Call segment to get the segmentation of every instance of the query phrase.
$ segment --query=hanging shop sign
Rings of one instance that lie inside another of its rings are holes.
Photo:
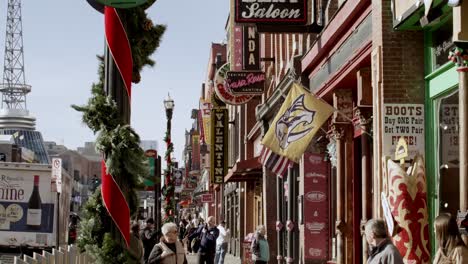
[[[329,231],[329,202],[328,179],[329,181],[328,165],[323,154],[314,154],[306,152],[303,156],[304,176],[304,197],[301,204],[303,206],[302,211],[304,226],[305,228],[304,239],[305,260],[324,261],[330,258],[327,243]]]
[[[424,129],[424,104],[384,104],[383,107],[383,140],[384,144],[383,149],[383,155],[393,157],[400,137],[404,138],[408,147],[408,155],[407,159],[411,159],[418,154],[423,155],[425,150]]]
[[[230,53],[231,57],[230,62],[231,60],[231,69],[235,71],[241,71],[243,68],[243,27],[238,25],[235,25],[235,23],[232,23],[231,30],[231,40],[230,38],[232,50],[233,52]]]
[[[216,73],[214,81],[215,85],[215,92],[218,98],[222,101],[227,104],[234,105],[239,105],[244,104],[251,100],[255,95],[237,95],[232,92],[225,84],[225,80],[227,76],[227,73],[230,69],[230,64],[226,63]]]
[[[174,179],[175,193],[180,193],[182,191],[183,187],[183,170],[181,169],[177,169],[173,171]]]
[[[200,170],[200,136],[198,135],[198,131],[194,131],[192,135],[192,160],[191,169],[194,170]]]
[[[260,70],[260,52],[259,35],[256,29],[256,27],[252,26],[244,26],[243,29],[243,70]]]
[[[203,136],[205,143],[209,145],[211,144],[210,125],[211,104],[209,100],[200,99],[200,111],[202,119],[202,127],[201,131],[204,136]]]
[[[259,95],[263,94],[264,90],[265,82],[265,73],[260,71],[253,71],[232,72],[228,72],[225,80],[225,84],[228,89],[234,94],[239,95]]]
[[[260,23],[283,24],[307,24],[307,12],[308,14],[307,4],[308,0],[286,0],[282,1],[266,0],[235,0],[235,23]]]
[[[213,138],[210,147],[210,156],[211,160],[210,167],[211,182],[217,184],[224,183],[224,177],[228,171],[227,163],[228,153],[228,137],[227,139],[228,132],[228,112],[226,108],[212,108],[211,123],[211,127],[212,129],[211,134]]]
[[[213,201],[213,194],[211,193],[205,193],[207,194],[202,194],[201,197],[201,202],[204,203],[212,203]]]

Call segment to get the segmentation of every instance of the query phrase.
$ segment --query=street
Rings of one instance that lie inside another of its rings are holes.
[[[241,263],[240,258],[234,256],[229,254],[227,254],[225,258],[224,264],[239,264]],[[187,259],[189,264],[197,264],[197,255],[188,255],[187,253]]]

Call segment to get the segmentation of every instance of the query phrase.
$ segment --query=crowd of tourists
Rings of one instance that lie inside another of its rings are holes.
[[[223,220],[217,226],[214,217],[210,215],[205,222],[202,218],[192,220],[189,216],[178,223],[165,223],[160,230],[155,230],[154,222],[152,218],[147,219],[144,228],[140,230],[140,225],[136,223],[131,226],[131,253],[141,259],[141,264],[187,264],[187,255],[196,255],[198,264],[223,264],[227,252],[230,239],[230,231]],[[462,239],[455,218],[449,214],[442,214],[435,219],[434,230],[438,247],[433,262],[435,264],[468,264],[468,247]],[[386,226],[384,221],[380,219],[370,219],[365,226],[365,235],[370,249],[367,264],[404,264],[403,259],[388,235]],[[264,264],[269,263],[270,252],[265,227],[260,224],[256,230],[251,240],[251,262],[257,264]]]

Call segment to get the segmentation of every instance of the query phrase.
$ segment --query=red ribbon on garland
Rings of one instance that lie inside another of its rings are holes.
[[[124,27],[120,18],[115,8],[105,6],[105,29],[106,41],[109,48],[112,56],[115,62],[124,82],[129,99],[128,101],[130,104],[131,94],[131,88],[132,72],[133,63],[130,45],[129,40]]]
[[[115,8],[105,6],[104,12],[105,22],[105,32],[106,40],[109,50],[124,83],[128,97],[127,101],[130,105],[131,93],[131,85],[133,61],[129,41],[122,22]],[[118,228],[128,247],[130,242],[130,212],[128,204],[121,189],[115,180],[114,176],[107,173],[107,169],[104,160],[101,162],[102,172],[102,184],[101,191],[103,202],[110,216]]]
[[[107,173],[107,169],[104,160],[101,163],[101,169],[102,181],[101,192],[104,205],[109,213],[109,214],[119,230],[125,240],[128,248],[130,241],[130,212],[128,204],[122,191],[114,179],[113,176]]]

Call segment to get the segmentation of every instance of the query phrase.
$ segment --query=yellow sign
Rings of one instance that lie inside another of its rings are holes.
[[[294,162],[298,162],[313,137],[323,124],[330,116],[334,111],[333,107],[317,98],[309,92],[304,89],[300,84],[293,83],[288,95],[262,141],[262,144],[266,146],[276,153],[286,157]]]
[[[210,132],[211,134],[210,122],[211,108],[211,104],[208,100],[200,99],[200,109],[202,118],[203,126],[203,131],[205,142],[206,144],[210,145],[211,143],[211,137]]]
[[[406,140],[402,137],[400,137],[396,147],[395,154],[395,160],[400,160],[403,164],[405,158],[408,157],[408,148]]]

